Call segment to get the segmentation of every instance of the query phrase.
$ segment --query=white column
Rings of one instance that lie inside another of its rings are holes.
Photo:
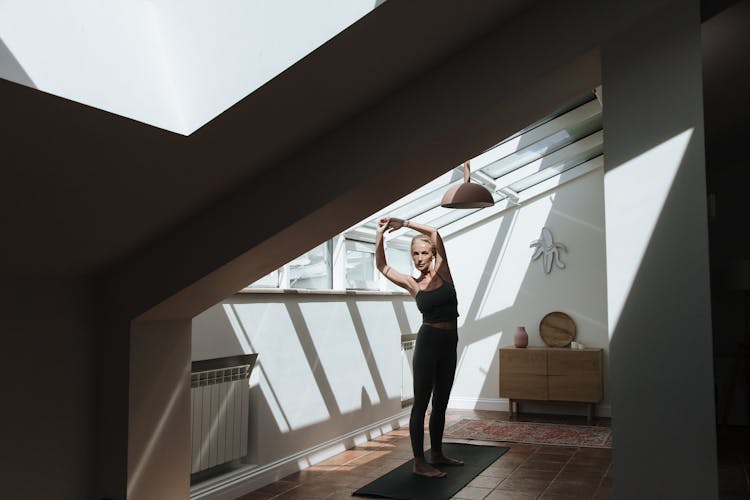
[[[133,322],[131,327],[128,441],[128,466],[127,499],[148,499],[183,500],[189,498],[190,466],[190,396],[191,346],[191,320],[143,321]]]
[[[614,458],[614,487],[615,499],[652,498],[711,499],[718,496],[716,464],[708,247],[703,126],[699,1],[668,1],[628,30],[609,41],[602,49],[605,146],[605,208],[611,381],[613,404]]]

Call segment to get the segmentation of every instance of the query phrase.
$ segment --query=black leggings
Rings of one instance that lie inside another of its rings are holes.
[[[424,458],[424,420],[431,393],[432,395],[432,410],[429,422],[431,449],[435,452],[440,453],[445,422],[445,416],[450,392],[453,384],[457,360],[457,329],[440,329],[423,324],[418,333],[413,360],[414,401],[411,413],[409,428],[413,453],[415,457]]]

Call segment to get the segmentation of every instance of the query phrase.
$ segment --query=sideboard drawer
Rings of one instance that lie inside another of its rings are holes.
[[[512,399],[548,400],[548,381],[545,375],[522,374],[516,373],[508,373],[502,372],[500,379],[500,396]]]
[[[547,375],[547,353],[543,350],[500,349],[500,365],[503,376],[511,374]]]
[[[548,399],[554,401],[560,401],[596,403],[602,400],[602,389],[601,378],[597,379],[589,374],[575,374],[571,375],[550,375],[548,379]]]
[[[548,374],[551,375],[592,374],[597,374],[601,373],[602,361],[602,350],[597,350],[550,349],[547,354],[548,366]]]

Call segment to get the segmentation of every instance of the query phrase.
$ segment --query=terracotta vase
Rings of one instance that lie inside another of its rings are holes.
[[[514,343],[515,347],[519,348],[523,348],[527,347],[528,343],[528,335],[524,326],[518,326],[515,333],[514,338]]]

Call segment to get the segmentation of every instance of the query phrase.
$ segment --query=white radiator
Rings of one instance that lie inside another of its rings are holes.
[[[405,334],[401,336],[401,369],[402,373],[401,400],[402,407],[410,406],[413,402],[413,374],[412,370],[414,350],[416,341],[416,334]]]
[[[249,388],[249,377],[257,354],[194,362],[191,377],[191,473],[199,472],[247,456],[248,438]]]

